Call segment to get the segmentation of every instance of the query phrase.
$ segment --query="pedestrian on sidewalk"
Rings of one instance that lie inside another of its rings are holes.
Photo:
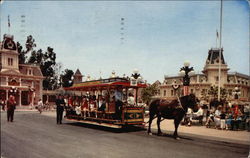
[[[13,122],[14,116],[14,111],[16,107],[16,104],[15,97],[12,95],[11,94],[7,102],[7,119],[8,123],[9,121]]]
[[[0,101],[1,106],[3,111],[5,111],[5,102],[2,98]]]
[[[65,103],[62,95],[60,93],[59,95],[55,102],[57,110],[57,124],[62,124],[63,110],[64,112]]]
[[[38,104],[38,110],[40,113],[41,114],[42,113],[43,105],[42,99],[39,99]]]

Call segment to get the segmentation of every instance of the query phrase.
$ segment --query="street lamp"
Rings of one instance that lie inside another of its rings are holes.
[[[134,69],[133,72],[132,76],[134,79],[138,79],[139,78],[140,80],[139,76],[140,78],[139,70],[138,69]]]
[[[10,90],[10,92],[13,96],[14,95],[17,93],[17,87],[12,86]]]
[[[139,74],[139,70],[138,69],[134,69],[132,74],[130,78],[130,85],[133,86],[137,86],[138,81],[141,81],[142,79],[141,75]],[[138,95],[138,88],[136,88],[136,93],[135,91],[136,95],[136,98],[135,99],[137,105]]]
[[[190,63],[186,61],[185,63],[184,61],[184,65],[180,70],[180,75],[183,76],[184,96],[189,94],[188,87],[190,84],[190,76],[193,75],[194,75],[194,71],[193,67],[189,67],[190,65]]]
[[[116,78],[117,76],[116,77],[116,72],[113,70],[111,74],[111,78]]]
[[[239,99],[239,97],[241,93],[239,88],[237,87],[236,86],[233,92],[234,97],[235,99]]]

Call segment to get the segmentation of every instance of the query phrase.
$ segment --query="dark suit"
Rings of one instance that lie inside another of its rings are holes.
[[[9,121],[13,122],[14,114],[14,112],[16,104],[14,103],[9,102],[11,101],[7,101],[7,121]]]
[[[62,122],[63,113],[65,104],[64,99],[56,99],[55,104],[56,102],[57,112],[57,124],[61,124]]]

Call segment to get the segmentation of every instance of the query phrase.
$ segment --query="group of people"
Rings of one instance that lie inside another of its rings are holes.
[[[192,112],[189,108],[188,111],[184,119],[184,123],[190,126],[191,126],[193,120],[198,120],[202,125],[204,118],[205,120],[205,126],[209,128],[209,126],[210,128],[212,123],[214,124],[216,129],[229,130],[238,130],[240,125],[244,120],[247,126],[247,123],[248,125],[250,121],[248,117],[249,117],[249,111],[245,110],[244,110],[237,105],[234,105],[231,107],[228,106],[224,107],[220,105],[215,108],[216,107],[212,107],[209,111],[207,106],[206,105],[204,106],[200,106],[199,110],[195,113]],[[246,104],[245,108],[249,107]]]
[[[249,114],[244,114],[244,110],[243,110],[237,105],[233,105],[232,107],[226,110],[226,109],[221,106],[218,106],[215,111],[215,109],[211,109],[210,112],[210,113],[206,122],[206,126],[209,127],[210,127],[211,122],[214,122],[215,124],[215,128],[224,130],[222,129],[238,130],[239,128],[240,123],[243,121],[248,121],[246,120]]]
[[[139,101],[136,105],[136,100],[133,94],[129,92],[127,98],[126,96],[125,98],[123,93],[122,88],[118,89],[115,90],[105,94],[99,95],[91,95],[88,93],[84,94],[86,95],[76,96],[72,96],[68,95],[62,96],[60,94],[62,100],[64,100],[64,109],[66,109],[66,115],[71,115],[73,114],[80,115],[85,118],[88,117],[104,117],[108,112],[108,114],[113,113],[114,116],[111,116],[115,119],[121,119],[122,109],[123,106],[132,106],[143,105],[143,104],[140,98]],[[58,105],[57,101],[59,100],[56,100],[56,105]],[[60,121],[60,116],[59,119]]]

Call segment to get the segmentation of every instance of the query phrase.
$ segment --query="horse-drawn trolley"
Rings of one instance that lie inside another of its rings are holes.
[[[144,125],[144,106],[141,99],[139,95],[138,95],[142,88],[146,87],[146,83],[132,83],[129,79],[125,78],[107,78],[109,79],[104,79],[89,81],[78,83],[73,84],[73,86],[64,89],[68,92],[76,94],[71,96],[67,98],[65,119],[73,121],[93,124],[112,127],[121,127],[129,125]]]

